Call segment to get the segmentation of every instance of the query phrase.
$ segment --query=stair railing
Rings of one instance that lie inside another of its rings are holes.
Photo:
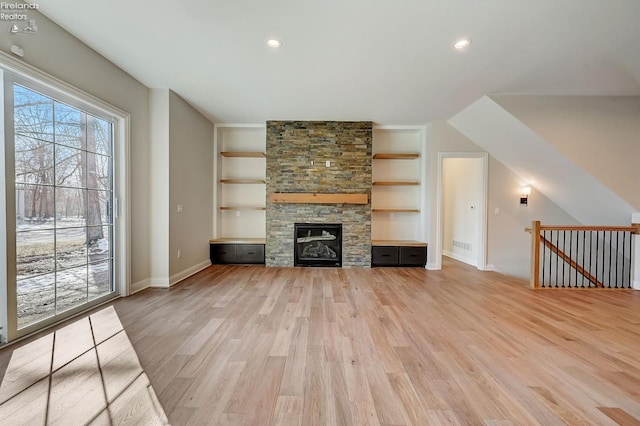
[[[636,224],[627,227],[611,226],[571,226],[541,225],[540,221],[533,221],[531,228],[524,229],[531,234],[531,264],[530,287],[535,288],[632,288],[633,234],[640,234],[640,225]]]

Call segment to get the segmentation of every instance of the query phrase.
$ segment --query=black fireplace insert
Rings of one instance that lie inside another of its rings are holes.
[[[342,267],[342,224],[302,223],[294,223],[294,266]]]

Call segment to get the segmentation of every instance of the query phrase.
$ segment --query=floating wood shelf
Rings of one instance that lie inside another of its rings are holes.
[[[257,179],[220,179],[220,183],[225,184],[265,184],[266,182],[265,180]]]
[[[274,203],[285,203],[318,204],[368,204],[368,194],[338,194],[316,193],[271,193],[269,196],[270,201]]]
[[[381,213],[418,213],[421,211],[417,209],[372,209],[372,212]]]
[[[428,246],[428,243],[411,240],[372,240],[371,242],[372,246],[392,246],[415,247],[424,247]]]
[[[251,210],[258,211],[262,210],[266,210],[266,207],[254,206],[223,206],[219,208],[220,210],[231,211]]]
[[[238,151],[225,151],[227,152],[223,152],[219,153],[224,157],[249,158],[266,158],[265,153],[261,152]]]
[[[210,244],[266,244],[265,238],[243,238],[225,237],[223,238],[213,239],[209,240]]]
[[[374,183],[373,181],[373,186],[415,186],[419,185],[419,181],[375,181]]]
[[[414,159],[419,158],[419,154],[417,153],[377,153],[379,154],[374,154],[373,159]]]

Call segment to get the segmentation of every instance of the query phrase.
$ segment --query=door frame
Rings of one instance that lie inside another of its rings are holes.
[[[98,112],[109,119],[113,124],[114,150],[113,156],[114,166],[113,176],[114,204],[114,272],[113,276],[115,287],[114,297],[127,296],[131,291],[131,262],[130,219],[131,215],[129,147],[130,135],[130,114],[101,100],[71,85],[5,53],[0,50],[0,67],[17,78],[32,83],[35,90],[39,87],[46,89],[46,95],[53,95],[57,100],[78,102],[91,108],[88,112]],[[4,286],[0,292],[0,342],[10,342],[29,334],[49,327],[60,321],[74,316],[87,310],[95,308],[99,303],[89,307],[80,307],[72,309],[62,318],[57,316],[18,330],[16,320],[16,288],[11,289]],[[8,215],[15,215],[14,196],[14,182],[5,179],[4,146],[0,157],[3,161],[0,180],[4,194],[3,200],[0,200],[0,227],[6,234],[6,245],[0,247],[0,279],[5,279],[9,273],[15,273],[15,268],[7,264],[7,253],[15,250],[15,237],[9,238],[9,233],[15,233],[15,229],[7,228]],[[4,113],[0,117],[0,138],[4,145],[5,131],[12,128],[13,124],[8,122]],[[5,73],[0,71],[0,85],[5,88]],[[5,99],[3,90],[0,90],[1,97],[0,102],[4,105]],[[13,240],[14,247],[8,247]]]
[[[444,167],[444,160],[448,158],[474,158],[482,160],[482,194],[478,209],[481,213],[481,228],[479,240],[476,242],[478,247],[477,256],[477,269],[482,271],[487,270],[487,239],[488,217],[487,213],[488,199],[488,152],[438,152],[437,175],[437,203],[435,253],[436,255],[434,269],[438,270],[442,268],[442,246],[444,219],[444,207],[443,203],[444,193],[444,181],[443,177]]]

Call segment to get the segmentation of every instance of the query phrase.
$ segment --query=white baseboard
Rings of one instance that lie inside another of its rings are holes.
[[[201,271],[211,265],[210,260],[206,260],[186,269],[175,274],[170,277],[151,277],[149,287],[158,288],[168,288],[189,277]]]
[[[169,279],[164,277],[151,277],[149,280],[149,287],[156,288],[169,288]]]
[[[492,264],[486,264],[484,269],[481,270],[486,271],[494,271],[495,269],[494,265]]]
[[[426,269],[429,270],[439,270],[442,268],[438,268],[436,263],[427,263],[426,265]]]
[[[633,283],[633,289],[638,290],[640,290],[640,281],[636,280]]]
[[[211,260],[207,260],[200,263],[171,276],[169,279],[168,286],[172,286],[185,279],[192,275],[193,275],[205,269],[211,265]]]
[[[134,294],[147,288],[150,287],[151,281],[149,278],[131,284],[130,293],[130,295]]]
[[[476,266],[477,268],[477,260],[472,258],[467,257],[451,252],[443,250],[443,255],[454,259],[463,262],[472,266]]]

